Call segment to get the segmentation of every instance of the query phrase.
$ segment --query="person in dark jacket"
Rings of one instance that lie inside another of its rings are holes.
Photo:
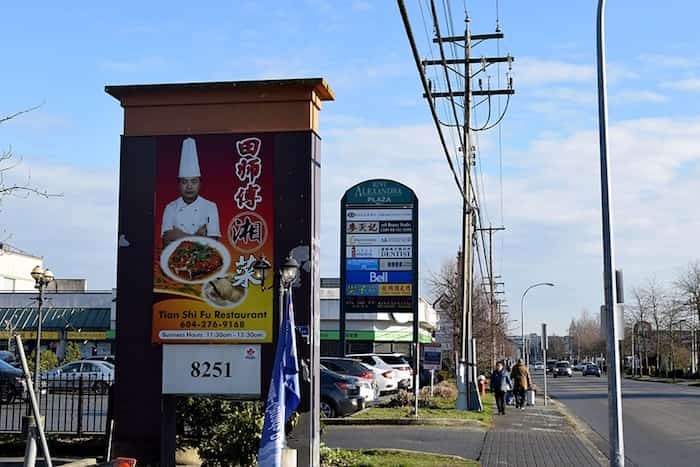
[[[505,415],[505,396],[508,390],[512,389],[512,384],[509,373],[505,368],[503,362],[499,361],[496,366],[496,368],[491,375],[490,384],[491,390],[495,395],[497,408],[500,415]]]

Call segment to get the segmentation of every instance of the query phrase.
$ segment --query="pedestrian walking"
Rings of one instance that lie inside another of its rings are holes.
[[[510,374],[513,385],[513,389],[515,397],[516,408],[524,409],[526,391],[531,388],[531,379],[529,370],[521,358],[519,359],[512,369]]]
[[[495,369],[491,374],[490,387],[495,396],[497,408],[500,415],[505,415],[505,395],[512,387],[512,382],[509,374],[505,367],[503,361],[498,361]]]

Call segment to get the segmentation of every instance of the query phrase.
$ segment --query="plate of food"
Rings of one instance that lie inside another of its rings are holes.
[[[161,269],[171,279],[178,282],[188,284],[201,284],[211,280],[227,271],[231,262],[230,254],[223,244],[209,237],[197,236],[187,236],[170,243],[163,251],[160,260]]]
[[[247,288],[240,285],[234,285],[234,278],[232,274],[227,276],[219,277],[206,283],[202,288],[202,298],[211,305],[218,308],[228,309],[236,307],[244,301],[247,295]]]

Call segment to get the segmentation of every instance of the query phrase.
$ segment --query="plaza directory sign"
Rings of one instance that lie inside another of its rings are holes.
[[[340,273],[341,313],[340,333],[341,351],[345,351],[345,314],[350,313],[417,313],[418,255],[418,200],[412,189],[396,181],[379,179],[362,182],[348,189],[341,200],[341,269]]]

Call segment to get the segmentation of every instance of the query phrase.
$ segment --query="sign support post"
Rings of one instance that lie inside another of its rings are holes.
[[[544,366],[543,370],[544,376],[544,405],[546,406],[548,405],[547,386],[547,357],[548,343],[547,324],[542,322],[542,327],[541,346],[543,353],[543,360]]]

